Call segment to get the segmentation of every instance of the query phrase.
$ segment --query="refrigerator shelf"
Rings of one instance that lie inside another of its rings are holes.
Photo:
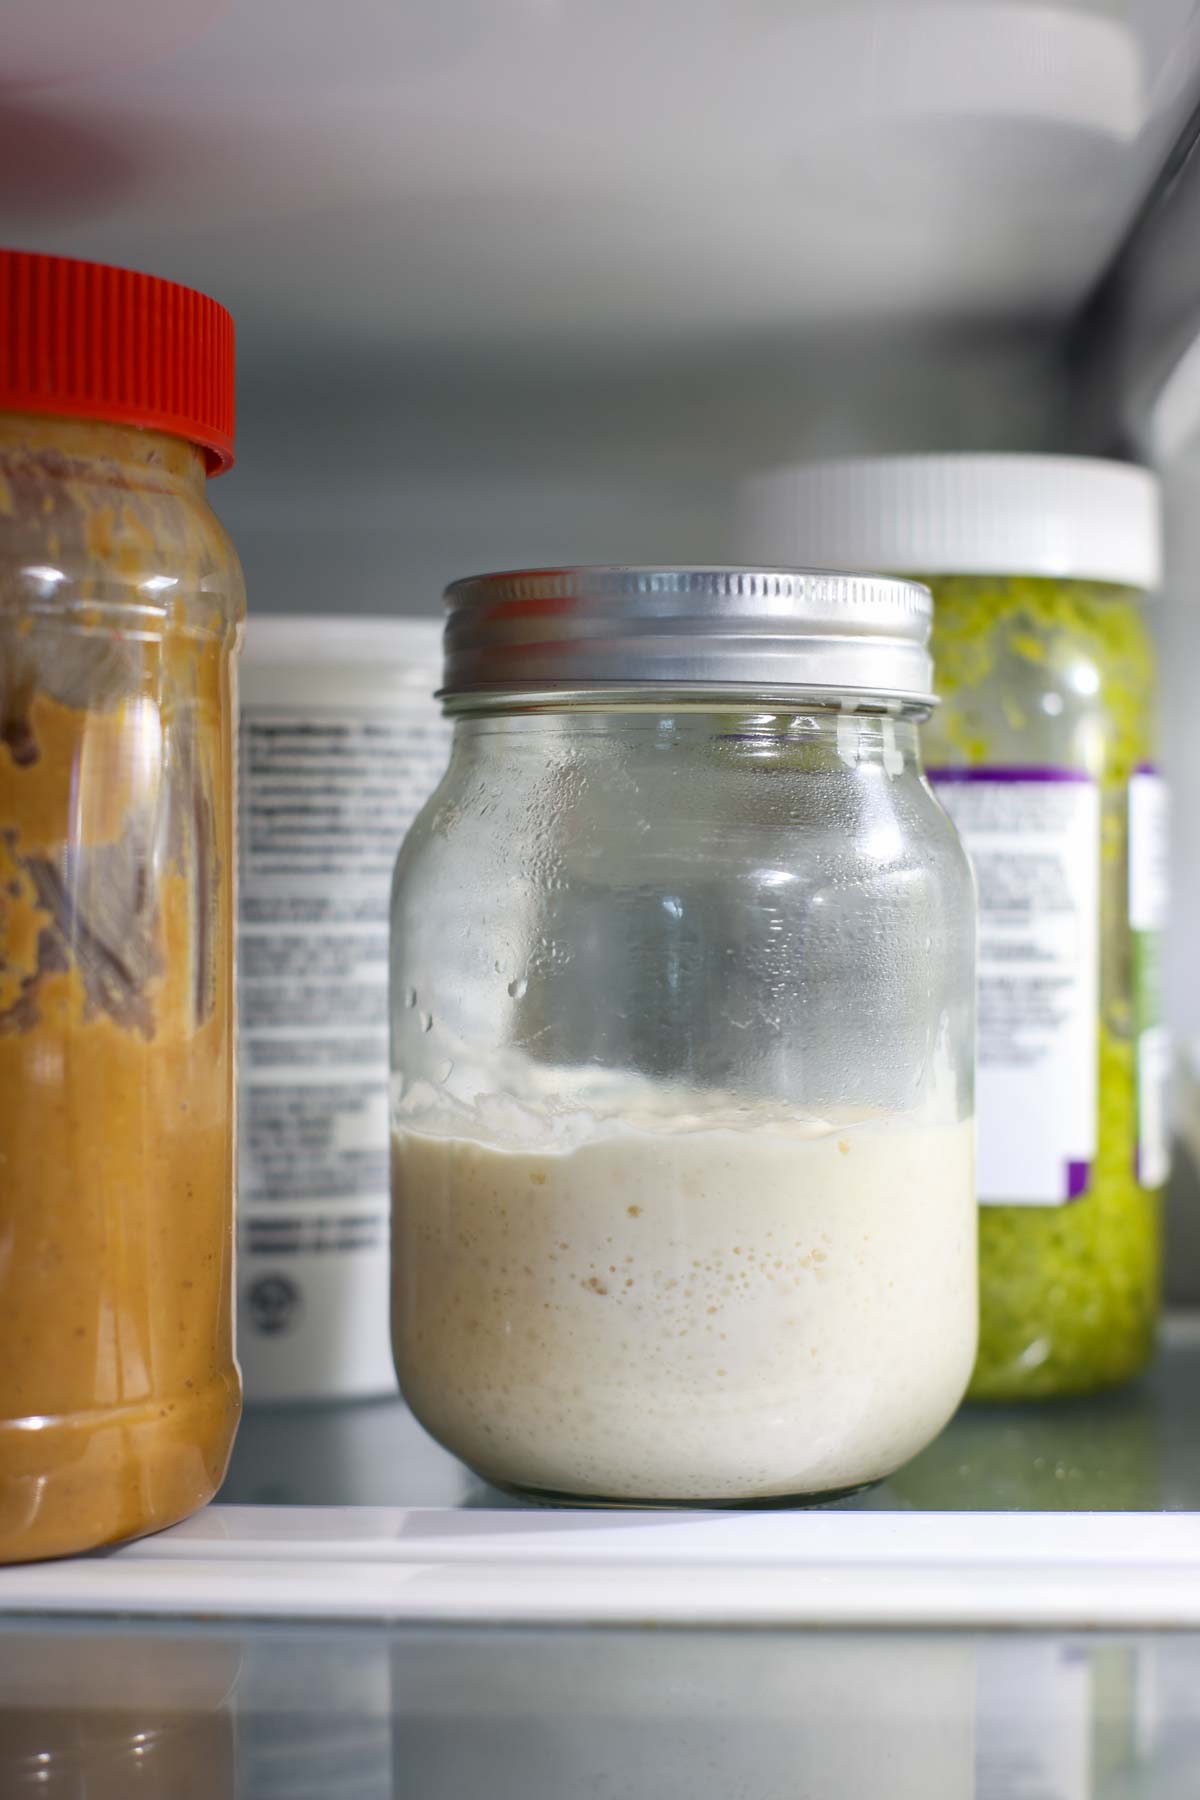
[[[1041,1407],[964,1409],[939,1441],[887,1484],[830,1508],[752,1513],[534,1508],[507,1499],[482,1485],[427,1437],[398,1400],[359,1405],[251,1410],[221,1503],[163,1535],[87,1558],[0,1570],[0,1616],[79,1615],[174,1619],[479,1624],[778,1626],[1115,1629],[1200,1627],[1200,1446],[1193,1416],[1200,1366],[1200,1320],[1169,1321],[1158,1364],[1145,1381],[1125,1392]]]

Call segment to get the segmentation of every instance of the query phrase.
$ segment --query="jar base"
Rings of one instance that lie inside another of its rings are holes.
[[[211,1500],[224,1478],[240,1413],[240,1382],[233,1368],[195,1393],[157,1395],[134,1405],[70,1414],[40,1421],[38,1431],[29,1432],[22,1421],[0,1422],[0,1565],[69,1557],[158,1532],[190,1516]]]
[[[685,1498],[614,1497],[566,1492],[524,1486],[480,1476],[494,1489],[524,1503],[551,1509],[650,1511],[755,1511],[812,1510],[831,1506],[877,1487],[884,1478],[875,1478],[858,1484],[807,1495],[794,1494],[711,1499],[693,1497]]]

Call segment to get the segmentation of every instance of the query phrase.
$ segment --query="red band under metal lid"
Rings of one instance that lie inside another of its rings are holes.
[[[158,277],[78,259],[0,249],[0,409],[130,424],[185,438],[205,451],[211,475],[220,473],[234,462],[234,324],[227,310],[202,293]]]

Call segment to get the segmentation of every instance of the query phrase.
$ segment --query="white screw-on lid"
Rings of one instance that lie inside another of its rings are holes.
[[[757,560],[918,575],[957,574],[1020,575],[1089,580],[1153,591],[1161,579],[1161,504],[1158,478],[1141,467],[1097,459],[1039,455],[965,454],[887,457],[792,465],[755,476],[746,483],[741,500],[741,550]]]

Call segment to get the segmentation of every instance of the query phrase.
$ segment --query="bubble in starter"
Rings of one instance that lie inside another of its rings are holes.
[[[528,982],[526,978],[520,977],[509,982],[507,989],[508,995],[514,999],[521,999],[527,994]]]
[[[417,990],[411,987],[406,990],[405,999],[405,1004],[408,1009],[414,1009],[417,1004]]]
[[[419,1020],[422,1030],[427,1033],[431,1031],[433,1026],[433,1015],[422,1011],[419,1015]]]

